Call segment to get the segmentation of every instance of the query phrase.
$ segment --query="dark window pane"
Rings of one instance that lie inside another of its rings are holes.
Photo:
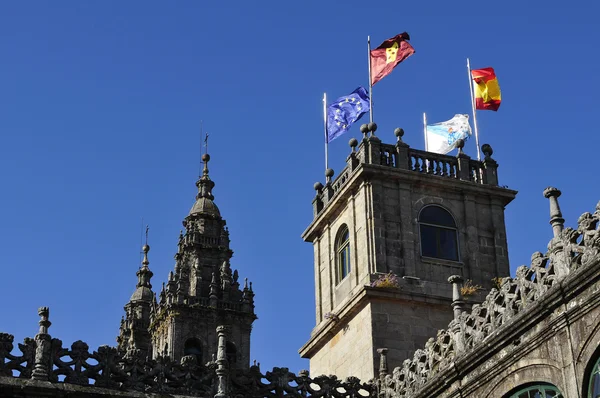
[[[429,257],[437,257],[437,238],[436,227],[425,225],[420,225],[421,235],[421,239],[422,255]]]
[[[440,207],[436,206],[428,206],[423,209],[420,214],[419,218],[419,222],[449,227],[456,228],[455,222],[452,217],[447,211]]]
[[[438,257],[441,258],[451,260],[458,261],[458,257],[456,237],[456,231],[442,228],[437,228],[439,233],[440,241],[439,246],[440,252]]]

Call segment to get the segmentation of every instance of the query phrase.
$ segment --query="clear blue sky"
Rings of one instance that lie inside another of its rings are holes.
[[[325,90],[332,99],[367,84],[366,36],[370,34],[374,45],[405,30],[417,52],[374,87],[375,117],[382,140],[393,143],[393,128],[404,127],[406,143],[423,149],[422,112],[433,122],[447,120],[457,113],[470,113],[466,60],[469,55],[474,68],[493,66],[496,71],[504,99],[498,112],[479,112],[481,142],[493,145],[501,183],[520,192],[506,211],[511,268],[528,263],[532,251],[544,251],[551,234],[547,201],[541,191],[550,184],[564,191],[560,201],[568,225],[574,226],[580,213],[592,210],[600,197],[596,157],[600,141],[597,126],[600,87],[597,19],[600,6],[590,1],[585,8],[561,2],[371,2],[359,1],[258,2],[158,1],[36,2],[17,1],[0,3],[0,173],[3,191],[0,200],[0,331],[13,333],[18,341],[37,332],[37,307],[51,307],[51,334],[69,345],[80,338],[94,348],[115,342],[124,306],[134,289],[139,261],[141,216],[150,224],[150,263],[156,288],[173,268],[180,223],[193,204],[198,171],[200,119],[210,134],[211,176],[216,183],[215,199],[228,223],[235,254],[231,265],[254,282],[258,317],[252,336],[252,356],[266,368],[285,365],[296,371],[309,366],[297,353],[314,325],[313,247],[299,238],[312,217],[313,182],[325,180],[321,97]],[[330,145],[330,165],[339,173],[349,152],[348,139],[360,136],[357,126]],[[475,157],[473,139],[466,151]]]

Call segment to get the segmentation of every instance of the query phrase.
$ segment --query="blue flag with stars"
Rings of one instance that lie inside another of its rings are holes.
[[[327,111],[327,142],[330,142],[344,133],[349,130],[351,126],[370,110],[369,95],[364,87],[360,86],[349,95],[338,98],[335,102],[328,106]]]

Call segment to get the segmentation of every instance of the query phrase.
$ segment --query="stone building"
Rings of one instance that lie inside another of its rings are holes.
[[[179,237],[174,270],[169,273],[167,284],[163,282],[158,301],[149,281],[153,275],[149,268],[148,253],[151,247],[146,243],[143,248],[144,256],[141,268],[137,271],[138,281],[136,289],[125,307],[126,316],[121,322],[120,333],[117,339],[119,351],[126,353],[136,351],[151,358],[168,357],[178,361],[184,356],[191,355],[201,364],[210,361],[217,350],[217,325],[229,325],[229,332],[225,354],[231,367],[248,368],[250,363],[250,336],[253,322],[256,318],[254,311],[254,294],[251,285],[246,280],[241,288],[237,269],[232,272],[230,262],[233,252],[230,248],[229,232],[217,206],[212,191],[215,184],[209,177],[208,163],[211,157],[205,153],[202,158],[204,165],[202,175],[197,182],[198,192],[195,203],[183,223],[185,230]]]
[[[316,327],[301,353],[311,361],[311,370],[293,374],[285,367],[262,372],[258,364],[248,364],[249,335],[254,316],[251,286],[240,288],[237,275],[229,266],[231,256],[225,223],[214,203],[206,156],[196,203],[183,223],[187,230],[180,238],[175,269],[157,298],[152,290],[147,244],[135,291],[125,309],[117,347],[102,346],[92,351],[82,340],[67,346],[50,335],[49,309],[40,307],[39,332],[14,348],[14,337],[0,332],[0,397],[132,397],[155,396],[245,397],[500,398],[600,398],[600,201],[593,212],[582,213],[575,228],[565,227],[558,200],[561,193],[557,188],[546,188],[553,236],[545,252],[534,252],[529,265],[518,267],[514,277],[509,276],[503,209],[517,193],[498,185],[497,167],[490,145],[483,145],[484,161],[472,160],[460,150],[457,157],[434,154],[410,148],[402,139],[404,131],[396,129],[396,145],[383,144],[375,135],[376,125],[362,127],[363,141],[352,140],[346,168],[334,179],[330,170],[325,184],[315,183],[314,220],[302,236],[315,245]],[[478,295],[472,284],[484,287]]]
[[[383,144],[375,134],[376,124],[362,126],[365,138],[356,153],[357,140],[351,140],[352,151],[347,164],[335,181],[330,180],[334,170],[327,170],[327,185],[316,184],[317,195],[314,201],[314,219],[303,235],[304,240],[313,243],[316,293],[316,325],[309,340],[300,350],[302,356],[310,359],[311,372],[369,379],[374,376],[378,361],[375,348],[387,347],[389,360],[400,363],[452,319],[450,307],[452,295],[447,279],[450,275],[458,274],[489,290],[494,278],[509,276],[508,252],[503,208],[514,199],[517,192],[498,186],[497,164],[491,157],[492,151],[489,145],[482,148],[486,156],[482,163],[472,160],[462,152],[456,157],[444,156],[411,149],[401,139],[404,131],[397,129],[398,142],[395,146]],[[385,280],[390,272],[399,288],[392,292],[374,287]]]

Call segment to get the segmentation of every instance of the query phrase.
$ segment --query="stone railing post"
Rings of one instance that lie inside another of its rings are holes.
[[[554,237],[558,237],[562,231],[564,226],[564,218],[562,218],[562,214],[559,206],[558,199],[561,195],[561,191],[553,187],[549,187],[544,190],[543,194],[545,198],[549,199],[550,205],[550,224],[552,225]]]
[[[366,163],[381,165],[381,140],[375,136],[375,132],[377,129],[376,123],[368,123],[368,129],[371,133],[370,137],[366,139],[367,149],[366,159]]]
[[[490,157],[493,153],[492,147],[488,144],[484,144],[482,147],[482,151],[485,155],[483,163],[485,172],[484,170],[485,175],[484,182],[489,185],[497,186],[498,184],[497,168],[498,166],[497,162]]]
[[[40,327],[39,332],[34,338],[36,343],[34,363],[34,367],[31,378],[34,380],[47,381],[49,380],[49,374],[51,370],[52,359],[50,358],[51,344],[51,336],[47,333],[51,323],[49,320],[49,307],[40,307],[37,312],[41,318],[39,322]]]
[[[402,169],[410,169],[409,145],[403,142],[402,138],[404,134],[404,130],[401,128],[395,128],[394,133],[397,138],[396,148],[397,154],[397,162],[396,167]]]
[[[313,215],[316,219],[317,216],[322,210],[324,206],[323,205],[322,195],[323,185],[321,182],[317,182],[314,184],[314,188],[316,192],[316,196],[313,200]]]
[[[471,177],[470,172],[470,159],[471,159],[468,155],[463,152],[464,144],[465,144],[463,139],[457,140],[456,146],[458,149],[457,159],[458,165],[457,175],[458,179],[465,181],[470,181]]]
[[[229,385],[228,384],[229,366],[226,355],[226,341],[229,328],[223,325],[217,327],[218,344],[217,359],[216,363],[217,365],[216,373],[218,379],[217,384],[217,394],[213,397],[218,398],[229,398]]]
[[[328,168],[325,172],[326,179],[326,183],[324,187],[322,190],[323,195],[322,196],[324,204],[326,204],[330,201],[334,194],[332,186],[332,178],[334,175],[334,170],[330,168]]]
[[[464,301],[461,293],[461,289],[463,285],[463,281],[464,281],[462,277],[458,275],[453,275],[448,278],[448,282],[452,284],[452,307],[454,315],[454,319],[457,320],[464,309]]]
[[[349,144],[352,150],[346,161],[349,169],[350,171],[351,172],[355,170],[359,163],[358,156],[357,158],[356,147],[358,146],[358,142],[355,138],[351,138],[353,139],[350,139]]]
[[[379,377],[382,381],[388,373],[388,368],[387,355],[388,349],[386,348],[380,348],[376,350],[378,351],[377,352],[380,356]]]

